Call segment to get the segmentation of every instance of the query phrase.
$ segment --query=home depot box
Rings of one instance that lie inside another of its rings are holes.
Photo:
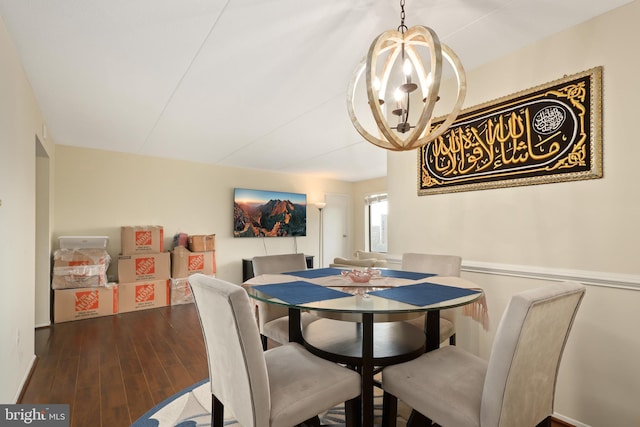
[[[121,226],[121,255],[129,255],[147,253],[160,253],[164,251],[164,234],[162,226]]]
[[[107,282],[106,272],[109,266],[110,257],[104,249],[90,248],[80,248],[76,249],[64,248],[54,251],[54,262],[52,278],[52,288],[57,289],[80,288],[105,286]]]
[[[176,247],[171,253],[171,268],[172,272],[171,276],[174,278],[187,278],[190,274],[199,273],[209,275],[214,274],[216,270],[215,251],[199,252],[192,252],[183,247]]]
[[[172,278],[171,281],[170,291],[171,293],[171,306],[176,305],[192,303],[195,302],[188,282],[188,278]]]
[[[151,254],[125,255],[118,256],[118,283],[127,283],[139,281],[168,280],[171,276],[170,271],[170,254],[166,251],[165,253]]]
[[[98,288],[63,289],[54,291],[54,322],[56,323],[118,314],[118,286],[115,284],[108,284],[107,286]]]
[[[193,252],[215,251],[215,233],[210,235],[188,235],[188,249]]]
[[[119,302],[118,307],[120,313],[147,309],[166,306],[170,304],[170,279],[161,280],[129,283],[120,283],[118,294]]]

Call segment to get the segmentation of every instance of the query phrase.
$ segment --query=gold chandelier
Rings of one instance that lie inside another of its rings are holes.
[[[368,141],[377,146],[388,150],[401,151],[411,150],[426,144],[443,134],[451,125],[460,112],[466,93],[466,76],[461,63],[455,53],[446,45],[442,44],[434,31],[426,26],[415,26],[408,29],[405,25],[405,0],[400,0],[401,12],[401,23],[397,30],[389,30],[381,34],[372,42],[367,55],[356,68],[348,89],[348,109],[350,118],[357,131]],[[442,123],[432,129],[432,115],[436,102],[440,99],[438,95],[442,76],[442,62],[443,56],[453,69],[457,80],[457,96],[452,110],[446,117]],[[367,101],[377,129],[378,136],[373,135],[361,123],[356,116],[356,91],[362,84],[362,74],[365,74]],[[420,111],[416,111],[417,107],[423,106]]]

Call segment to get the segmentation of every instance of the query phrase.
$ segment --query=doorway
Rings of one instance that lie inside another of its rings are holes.
[[[351,253],[350,246],[349,217],[350,208],[349,210],[350,196],[342,194],[325,194],[325,198],[326,206],[323,213],[323,251],[322,255],[323,265],[319,265],[321,268],[330,265],[335,257],[349,258]]]
[[[36,209],[35,240],[35,314],[35,327],[47,326],[51,324],[50,275],[51,270],[50,261],[51,248],[50,241],[50,159],[46,150],[37,136],[35,140],[36,148],[36,156],[35,160],[36,166],[35,192],[36,196],[35,209]]]

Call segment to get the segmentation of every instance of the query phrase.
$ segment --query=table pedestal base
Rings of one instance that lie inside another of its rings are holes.
[[[405,362],[416,358],[425,352],[426,345],[426,339],[424,331],[404,322],[395,322],[373,323],[373,315],[364,313],[362,323],[322,319],[316,321],[306,326],[303,331],[303,342],[306,348],[312,353],[327,360],[345,364],[360,372],[362,379],[362,422],[364,427],[373,426],[373,394],[375,368]]]

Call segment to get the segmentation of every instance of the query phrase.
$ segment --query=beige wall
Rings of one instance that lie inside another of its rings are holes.
[[[564,416],[590,426],[638,426],[640,422],[638,402],[640,375],[637,362],[640,351],[640,339],[636,329],[640,321],[640,271],[637,248],[640,237],[640,202],[636,183],[640,180],[640,169],[637,165],[640,151],[635,128],[640,90],[635,74],[640,65],[636,43],[640,38],[640,1],[626,6],[468,73],[468,96],[464,106],[472,106],[600,65],[604,67],[603,112],[604,179],[417,197],[416,153],[391,153],[388,157],[388,184],[390,204],[390,252],[412,251],[460,254],[468,265],[481,262],[503,274],[505,264],[523,271],[515,277],[493,274],[463,273],[486,288],[493,323],[488,334],[473,326],[461,343],[484,357],[488,357],[496,326],[510,296],[518,290],[541,285],[541,281],[525,277],[547,272],[557,277],[591,277],[596,284],[624,276],[631,289],[617,289],[590,285],[565,353],[557,388],[556,411]]]
[[[35,248],[36,232],[36,135],[42,142],[43,156],[52,152],[51,142],[44,139],[40,132],[43,127],[43,121],[35,98],[23,70],[13,44],[2,21],[0,21],[0,104],[0,292],[0,349],[0,403],[15,403],[22,385],[26,379],[34,359],[34,315],[36,253]]]
[[[173,235],[179,232],[191,234],[216,234],[218,277],[237,283],[241,281],[241,259],[258,255],[287,253],[297,251],[318,257],[318,210],[311,207],[313,203],[324,199],[324,193],[345,194],[353,199],[353,183],[319,179],[302,176],[225,167],[189,162],[56,145],[55,205],[52,244],[54,249],[58,247],[57,238],[62,235],[105,235],[110,237],[108,250],[112,258],[109,276],[116,280],[116,257],[120,250],[120,225],[163,225],[165,232],[165,249],[169,249]],[[307,212],[307,236],[295,238],[236,238],[232,237],[233,187],[305,193],[310,207]]]

